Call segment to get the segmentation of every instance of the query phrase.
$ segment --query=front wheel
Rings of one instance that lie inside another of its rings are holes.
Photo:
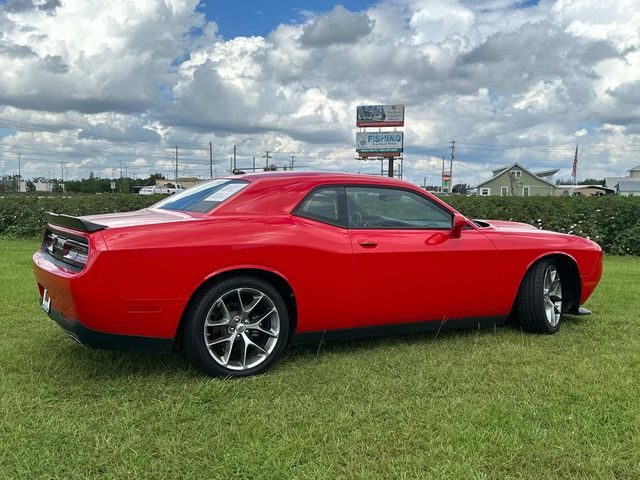
[[[185,352],[192,364],[210,375],[222,377],[248,376],[266,371],[277,359],[285,345],[289,335],[289,318],[286,306],[281,296],[273,286],[259,278],[247,277],[238,277],[225,280],[213,286],[199,296],[191,307],[187,317],[184,332],[184,342]]]
[[[524,331],[535,333],[552,334],[558,331],[562,316],[562,286],[560,272],[556,264],[551,260],[543,259],[532,266],[526,273],[519,290],[516,305],[517,314],[520,324]]]

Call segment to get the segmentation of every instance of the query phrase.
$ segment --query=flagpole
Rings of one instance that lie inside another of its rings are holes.
[[[573,168],[572,173],[574,182],[574,187],[576,186],[577,182],[577,172],[578,152],[578,143],[576,143],[576,147],[574,159],[573,164]]]

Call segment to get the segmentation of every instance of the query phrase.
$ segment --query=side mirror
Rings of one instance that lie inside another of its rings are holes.
[[[455,213],[452,218],[452,225],[451,238],[460,238],[462,229],[468,225],[469,221],[463,216],[458,213]]]

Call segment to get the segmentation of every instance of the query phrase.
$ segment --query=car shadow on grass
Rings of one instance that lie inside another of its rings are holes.
[[[67,370],[71,374],[94,378],[110,378],[131,376],[142,377],[161,375],[195,375],[196,373],[182,356],[174,352],[167,354],[153,354],[94,349],[80,345],[68,338],[61,339],[57,335],[45,341],[42,348],[55,358],[55,368],[58,372]]]
[[[337,353],[357,353],[361,351],[399,347],[414,346],[421,348],[426,348],[433,345],[442,345],[468,338],[468,342],[473,342],[478,335],[493,335],[505,327],[499,326],[490,326],[477,329],[471,328],[465,328],[445,330],[438,332],[426,332],[406,334],[390,335],[360,339],[340,340],[318,343],[290,346],[284,356],[295,360]]]
[[[169,354],[151,354],[104,350],[96,350],[82,346],[67,338],[61,339],[57,335],[45,340],[42,348],[55,358],[55,370],[66,372],[96,379],[106,379],[131,376],[144,378],[153,376],[204,377],[206,376],[193,368],[177,348]],[[284,350],[281,360],[277,363],[276,368],[295,368],[296,364],[308,362],[327,355],[347,355],[399,347],[413,346],[424,349],[434,345],[441,347],[460,342],[469,343],[461,347],[471,349],[479,335],[499,337],[503,334],[511,335],[516,331],[526,335],[515,320],[509,319],[504,325],[484,327],[477,329],[472,328],[387,336],[289,346]],[[563,321],[566,326],[577,327],[586,324],[587,318],[576,316],[564,316]]]

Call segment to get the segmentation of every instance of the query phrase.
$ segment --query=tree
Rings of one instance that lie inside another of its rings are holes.
[[[468,184],[455,184],[452,189],[452,193],[454,193],[466,195],[468,191],[469,187]]]
[[[156,172],[152,174],[151,174],[148,179],[144,180],[141,181],[142,184],[148,186],[156,185],[158,179],[159,180],[165,180],[166,178],[162,173]]]
[[[604,185],[604,180],[600,180],[593,178],[586,178],[586,179],[578,181],[576,185]],[[572,179],[566,180],[568,179],[559,179],[556,181],[556,185],[573,185],[574,181]]]
[[[604,185],[604,180],[600,180],[592,178],[587,178],[583,180],[578,182],[579,185]]]
[[[26,184],[26,191],[28,192],[32,192],[36,191],[36,187],[34,183],[30,180],[28,180]]]

